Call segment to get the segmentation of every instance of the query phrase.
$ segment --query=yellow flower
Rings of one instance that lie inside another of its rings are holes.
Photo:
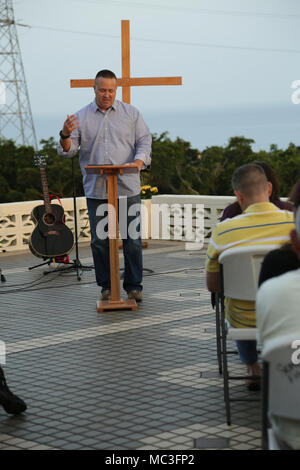
[[[141,195],[145,197],[143,198],[150,199],[153,193],[158,193],[158,188],[156,187],[151,187],[151,185],[145,185],[141,186]]]

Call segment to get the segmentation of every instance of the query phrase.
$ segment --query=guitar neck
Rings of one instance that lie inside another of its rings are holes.
[[[50,199],[49,194],[48,186],[46,176],[45,168],[40,168],[41,177],[42,183],[43,195],[45,207],[47,213],[51,213],[52,211]]]

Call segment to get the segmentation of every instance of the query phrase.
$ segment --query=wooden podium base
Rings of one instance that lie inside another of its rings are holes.
[[[138,310],[137,302],[133,299],[129,299],[127,300],[106,301],[97,301],[97,311],[100,313],[104,311],[114,310],[118,310],[122,309],[126,310]]]

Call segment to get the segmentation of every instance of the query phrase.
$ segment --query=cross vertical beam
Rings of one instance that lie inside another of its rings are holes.
[[[122,79],[130,79],[130,27],[129,20],[121,20],[121,30],[122,52]],[[122,86],[122,101],[130,104],[131,93],[130,86]]]

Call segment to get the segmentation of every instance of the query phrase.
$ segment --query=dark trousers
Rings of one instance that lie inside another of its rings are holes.
[[[125,269],[123,287],[126,292],[133,290],[142,290],[142,274],[143,270],[142,255],[141,224],[141,202],[140,195],[119,199],[118,215],[119,217],[119,227],[123,243],[124,265]],[[110,276],[109,245],[107,219],[107,200],[93,199],[87,198],[87,204],[90,223],[91,237],[91,246],[94,262],[96,278],[97,284],[102,287],[102,291],[110,288]]]
[[[257,351],[257,342],[248,340],[249,341],[236,341],[236,343],[240,359],[242,362],[248,365],[253,365],[258,360]]]

